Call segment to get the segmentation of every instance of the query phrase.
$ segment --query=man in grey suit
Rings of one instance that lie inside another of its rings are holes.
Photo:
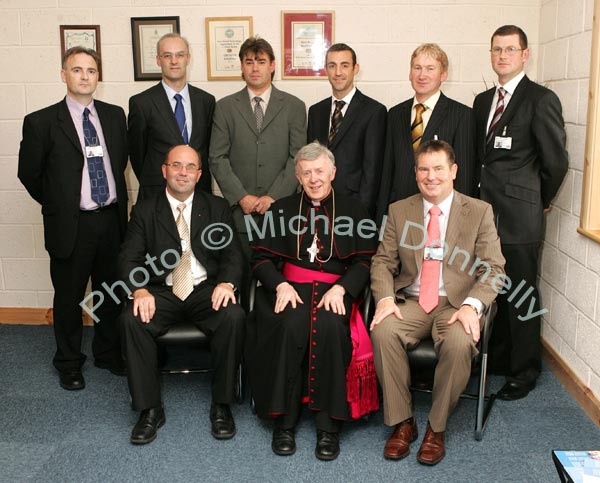
[[[410,372],[406,351],[415,346],[425,337],[432,336],[438,360],[434,375],[433,401],[424,438],[416,458],[421,464],[436,465],[445,455],[444,436],[447,420],[468,382],[476,343],[479,339],[479,318],[496,296],[497,287],[502,287],[504,262],[490,204],[454,192],[453,185],[458,169],[452,147],[444,141],[431,140],[420,145],[416,153],[416,178],[420,193],[391,204],[382,242],[372,260],[371,277],[373,295],[377,305],[371,326],[374,355],[378,378],[383,390],[385,424],[395,427],[384,448],[384,458],[397,460],[409,455],[410,445],[418,436],[416,422],[412,414],[410,389]]]
[[[514,284],[524,281],[533,288],[530,303],[514,303],[506,292],[498,297],[498,311],[490,343],[490,363],[492,371],[506,375],[506,383],[498,393],[499,399],[514,400],[525,397],[534,387],[541,370],[540,312],[537,279],[540,245],[543,238],[543,219],[568,170],[568,156],[565,148],[566,138],[560,100],[554,92],[530,80],[523,71],[530,54],[525,33],[518,26],[506,25],[494,31],[491,41],[491,64],[498,77],[497,86],[477,95],[473,105],[476,121],[476,138],[481,169],[480,184],[480,197],[493,206],[506,264],[506,272]]]
[[[191,58],[188,41],[177,33],[170,33],[161,37],[157,43],[157,54],[156,61],[162,72],[162,80],[156,85],[130,98],[128,124],[128,138],[131,164],[140,184],[139,200],[164,192],[165,184],[161,168],[167,152],[173,145],[188,144],[200,153],[202,160],[208,159],[211,127],[215,103],[214,96],[187,83],[187,68]],[[196,187],[211,193],[211,177],[206,165],[204,173]]]
[[[294,157],[299,148],[306,143],[306,106],[300,99],[279,90],[272,84],[275,68],[275,57],[271,45],[263,38],[253,37],[246,40],[240,48],[239,56],[241,63],[242,76],[246,83],[246,88],[220,100],[215,107],[209,157],[210,168],[224,196],[231,206],[236,227],[242,238],[242,244],[248,258],[250,251],[243,215],[263,215],[275,200],[293,194],[297,188],[298,183],[295,176]]]
[[[476,155],[473,131],[474,119],[471,108],[447,97],[441,91],[441,85],[447,79],[449,63],[446,53],[436,44],[421,44],[413,53],[411,57],[409,79],[415,92],[415,96],[391,108],[388,114],[387,136],[381,188],[377,211],[379,220],[387,211],[388,204],[418,193],[413,173],[415,158],[414,154],[420,143],[433,139],[444,140],[452,146],[455,153],[458,167],[457,177],[454,186],[457,191],[474,197],[475,189],[475,173]]]

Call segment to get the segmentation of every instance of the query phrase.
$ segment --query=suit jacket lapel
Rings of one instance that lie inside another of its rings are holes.
[[[192,131],[191,135],[189,139],[191,144],[196,144],[191,141],[202,134],[205,121],[203,117],[205,113],[205,106],[203,106],[203,101],[201,96],[197,95],[197,92],[195,91],[188,84],[188,90],[190,97],[190,102],[192,113]]]
[[[235,98],[237,105],[238,112],[241,114],[244,120],[257,137],[259,135],[258,130],[256,126],[256,119],[249,100],[248,92],[247,88],[243,88],[242,90],[238,92]],[[274,98],[272,93],[267,111],[271,108],[271,104]],[[268,111],[263,121],[263,130],[266,124],[266,117],[268,115]],[[275,90],[273,87],[273,93]]]
[[[431,140],[437,132],[438,128],[443,120],[447,117],[448,105],[448,101],[446,96],[442,93],[440,93],[440,96],[430,117],[422,137],[422,141]]]
[[[519,108],[522,100],[525,96],[528,85],[530,82],[526,75],[519,83],[511,97],[509,102],[505,109],[495,130],[495,133],[502,133],[503,128],[508,125],[513,118],[516,112]]]
[[[177,228],[174,216],[165,193],[163,193],[157,197],[156,207],[158,223],[162,225],[167,233],[176,241],[178,245],[182,242]]]
[[[316,105],[315,109],[316,115],[314,120],[316,127],[312,131],[317,133],[317,138],[322,144],[326,145],[328,141],[331,106],[331,97],[327,98]],[[308,142],[314,141],[314,139],[309,139]]]
[[[273,86],[267,109],[265,113],[264,119],[262,124],[261,131],[264,131],[273,120],[278,114],[282,108],[284,103],[283,98],[280,91]],[[254,120],[255,123],[255,117]]]
[[[201,193],[197,191],[195,192],[192,206],[191,221],[190,234],[191,240],[195,240],[200,239],[201,232],[205,228],[210,217],[209,214],[208,204]],[[194,253],[198,260],[200,254]]]
[[[168,129],[172,131],[175,136],[183,142],[183,138],[178,126],[172,107],[162,84],[160,82],[153,88],[152,95],[152,100],[157,110],[161,115]]]
[[[83,152],[81,146],[81,142],[79,137],[69,110],[65,98],[60,104],[58,111],[58,121],[61,128],[65,133],[71,142],[78,150],[83,156]]]
[[[408,148],[412,153],[411,122],[412,99],[403,103],[399,113],[400,119],[400,132],[394,133],[398,138],[399,141],[396,144],[396,159],[402,161]]]
[[[454,191],[454,197],[452,202],[450,216],[448,220],[446,231],[445,240],[446,244],[450,247],[459,246],[458,241],[461,231],[461,229],[465,227],[465,221],[468,211],[465,198],[458,192]]]
[[[414,198],[411,204],[411,209],[407,216],[407,220],[424,228],[424,233],[420,230],[412,227],[409,231],[409,244],[413,246],[421,247],[413,250],[415,259],[415,264],[417,268],[417,274],[421,267],[424,254],[424,237],[426,241],[427,230],[424,223],[423,202],[423,198],[420,196]]]

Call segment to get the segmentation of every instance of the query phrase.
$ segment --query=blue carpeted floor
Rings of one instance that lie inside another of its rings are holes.
[[[383,425],[381,412],[367,420],[347,424],[342,434],[340,458],[332,462],[321,462],[314,457],[315,431],[311,419],[305,415],[298,428],[297,438],[298,450],[292,457],[279,457],[270,452],[271,425],[256,419],[247,403],[232,406],[239,432],[231,441],[216,441],[209,433],[209,375],[163,375],[163,391],[167,420],[156,441],[147,446],[134,446],[129,443],[129,435],[138,415],[130,409],[126,379],[94,367],[90,359],[83,368],[87,386],[83,391],[69,392],[59,388],[57,375],[50,363],[55,346],[51,327],[0,325],[0,482],[7,482],[192,482],[299,482],[303,481],[342,482],[412,482],[417,481],[466,482],[550,482],[558,480],[550,455],[552,449],[600,449],[600,431],[578,406],[549,370],[545,368],[535,391],[526,399],[513,402],[496,401],[483,441],[478,442],[473,439],[474,401],[462,400],[451,419],[447,433],[447,457],[435,468],[418,465],[415,457],[426,423],[430,397],[424,393],[415,396],[415,412],[421,433],[408,458],[398,462],[384,460],[381,450],[391,430]],[[90,354],[90,329],[85,329],[85,353]],[[497,390],[503,382],[500,378],[492,377],[492,389]]]

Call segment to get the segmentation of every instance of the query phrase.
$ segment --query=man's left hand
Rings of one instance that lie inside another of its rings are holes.
[[[324,306],[327,311],[331,311],[336,314],[342,315],[346,315],[346,309],[345,311],[344,301],[345,289],[340,285],[335,284],[323,295],[323,297],[317,306],[318,309]]]
[[[264,215],[266,211],[270,208],[271,204],[275,202],[275,199],[270,196],[266,195],[258,197],[258,198],[254,207],[255,212],[260,213],[258,214]]]
[[[448,322],[449,325],[454,323],[458,320],[463,326],[466,333],[472,335],[474,341],[478,343],[480,336],[480,327],[478,314],[470,305],[463,305],[451,318]]]
[[[222,307],[226,307],[230,301],[234,304],[238,303],[237,302],[235,297],[234,290],[230,284],[225,282],[222,282],[215,286],[211,297],[212,307],[216,312]]]

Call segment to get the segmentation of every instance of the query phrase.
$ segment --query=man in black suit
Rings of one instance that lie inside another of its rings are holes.
[[[212,95],[187,83],[187,68],[191,58],[188,41],[175,32],[164,35],[158,42],[156,61],[162,72],[162,81],[149,89],[130,98],[128,124],[130,160],[140,185],[139,192],[139,200],[164,191],[165,183],[160,170],[167,151],[171,146],[182,143],[190,145],[200,153],[202,159],[208,159],[208,152],[215,99]],[[207,166],[197,187],[211,193],[211,178]]]
[[[514,288],[523,281],[533,288],[530,300],[519,304],[507,285],[498,297],[498,312],[490,345],[490,363],[495,371],[506,374],[508,380],[498,394],[499,398],[509,400],[525,397],[534,386],[541,368],[539,297],[537,289],[537,272],[540,246],[543,236],[543,218],[557,192],[568,169],[568,157],[565,147],[566,136],[560,101],[552,91],[529,80],[524,73],[524,66],[530,54],[525,33],[519,27],[508,25],[497,29],[491,40],[491,64],[498,77],[498,86],[479,94],[474,101],[478,155],[481,164],[480,185],[480,198],[492,204],[506,262],[506,272]]]
[[[99,56],[94,50],[75,47],[66,51],[63,57],[61,76],[67,87],[67,95],[61,102],[25,116],[19,156],[18,176],[29,193],[42,207],[46,248],[49,253],[51,277],[55,293],[53,307],[54,329],[57,347],[53,362],[59,373],[61,386],[68,390],[84,389],[85,383],[81,370],[86,357],[81,351],[82,329],[82,303],[88,280],[91,276],[93,290],[100,290],[104,281],[111,286],[116,278],[116,256],[127,223],[127,194],[124,173],[127,162],[127,145],[125,115],[122,108],[93,99],[98,80]],[[116,323],[120,307],[108,299],[94,312],[95,327],[92,349],[96,365],[122,375],[124,371]]]
[[[415,161],[414,154],[420,143],[434,139],[446,141],[453,147],[458,167],[458,173],[454,183],[454,189],[471,197],[475,191],[475,170],[476,160],[475,141],[473,137],[474,121],[472,110],[468,107],[445,96],[441,91],[441,86],[448,76],[448,56],[437,44],[422,44],[412,53],[409,77],[415,96],[391,108],[388,115],[388,123],[385,156],[380,196],[377,211],[379,220],[387,211],[388,204],[418,193],[414,171]]]
[[[229,439],[235,435],[235,425],[229,406],[234,394],[234,383],[241,356],[244,332],[244,312],[236,302],[234,291],[239,286],[242,273],[242,253],[233,225],[229,206],[225,200],[194,189],[202,174],[199,154],[190,146],[178,145],[168,151],[162,170],[167,186],[165,191],[153,198],[139,201],[134,207],[119,258],[120,280],[128,280],[135,287],[130,302],[120,318],[128,370],[128,381],[134,409],[142,412],[131,434],[131,443],[144,444],[154,441],[158,429],[166,421],[161,398],[155,339],[183,317],[192,321],[210,336],[213,365],[212,402],[210,413],[213,436],[218,439]]]
[[[326,53],[326,67],[328,78],[332,88],[332,96],[325,99],[310,107],[308,115],[308,130],[307,139],[309,143],[317,140],[332,151],[336,159],[337,176],[333,181],[333,188],[337,193],[360,200],[374,217],[385,145],[386,109],[384,105],[365,95],[354,86],[354,78],[360,70],[354,49],[345,44],[339,43],[331,46]],[[337,105],[341,106],[336,110]]]

